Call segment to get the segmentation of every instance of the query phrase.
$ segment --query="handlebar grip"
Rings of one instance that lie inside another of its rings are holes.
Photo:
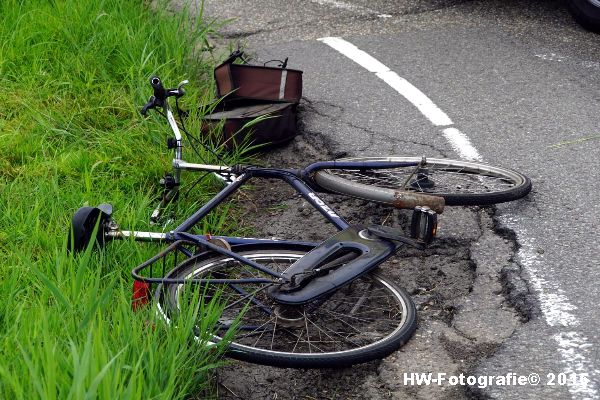
[[[146,116],[148,110],[155,107],[155,98],[153,95],[149,100],[142,108],[140,111],[140,112],[142,116]]]
[[[166,91],[163,85],[161,79],[156,76],[154,76],[150,78],[150,83],[154,90],[154,96],[159,103],[162,103],[166,98]]]

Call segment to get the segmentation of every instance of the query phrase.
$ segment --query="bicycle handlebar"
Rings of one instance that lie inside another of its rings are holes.
[[[162,82],[160,78],[156,76],[150,77],[150,85],[152,86],[154,93],[150,98],[148,102],[143,106],[140,112],[144,117],[149,109],[157,107],[167,107],[166,98],[173,96],[179,98],[186,94],[183,86],[189,82],[186,80],[181,82],[177,88],[169,89],[165,89]]]
[[[157,100],[162,101],[166,100],[167,94],[166,96],[166,91],[159,77],[155,76],[154,76],[150,78],[150,83],[154,91],[154,96]]]

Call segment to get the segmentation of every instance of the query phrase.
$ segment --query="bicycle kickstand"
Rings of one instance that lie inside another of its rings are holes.
[[[166,207],[171,203],[177,200],[179,196],[179,183],[171,174],[167,174],[160,180],[160,184],[163,188],[161,199],[157,207],[153,211],[150,218],[150,224],[154,225],[159,223],[163,212]]]

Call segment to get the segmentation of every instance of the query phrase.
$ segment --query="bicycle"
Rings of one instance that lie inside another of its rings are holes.
[[[177,197],[182,171],[205,171],[227,176],[229,181],[221,191],[170,232],[122,231],[111,217],[112,207],[106,204],[80,208],[73,217],[70,247],[75,251],[83,250],[93,241],[103,244],[109,240],[131,238],[135,240],[168,243],[167,248],[132,270],[132,277],[147,297],[152,284],[157,313],[168,323],[185,305],[186,288],[201,286],[208,299],[216,294],[225,307],[212,341],[216,343],[233,324],[236,328],[235,336],[229,344],[227,354],[234,358],[271,366],[305,368],[346,366],[383,358],[399,348],[411,337],[416,328],[416,307],[405,290],[377,271],[377,267],[406,245],[423,249],[433,240],[437,229],[437,214],[442,212],[445,205],[484,205],[521,198],[531,190],[531,180],[516,171],[477,163],[414,157],[373,157],[316,162],[300,170],[237,165],[233,166],[188,163],[182,160],[183,138],[168,103],[168,97],[183,97],[185,81],[174,89],[165,89],[158,77],[150,79],[154,94],[142,109],[142,115],[152,108],[161,107],[174,135],[168,142],[174,152],[172,182],[164,189],[162,205],[152,214],[155,221],[163,206]],[[286,182],[331,224],[337,228],[338,233],[321,243],[194,234],[189,232],[213,210],[253,178],[272,178]],[[318,196],[315,192],[335,193],[385,204],[398,208],[413,209],[409,236],[396,229],[380,225],[351,226]],[[187,134],[180,114],[182,131]]]

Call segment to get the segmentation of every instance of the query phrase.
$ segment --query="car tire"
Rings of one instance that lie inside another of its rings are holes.
[[[586,29],[595,32],[600,32],[600,0],[567,0],[568,7],[571,13],[577,22]]]

